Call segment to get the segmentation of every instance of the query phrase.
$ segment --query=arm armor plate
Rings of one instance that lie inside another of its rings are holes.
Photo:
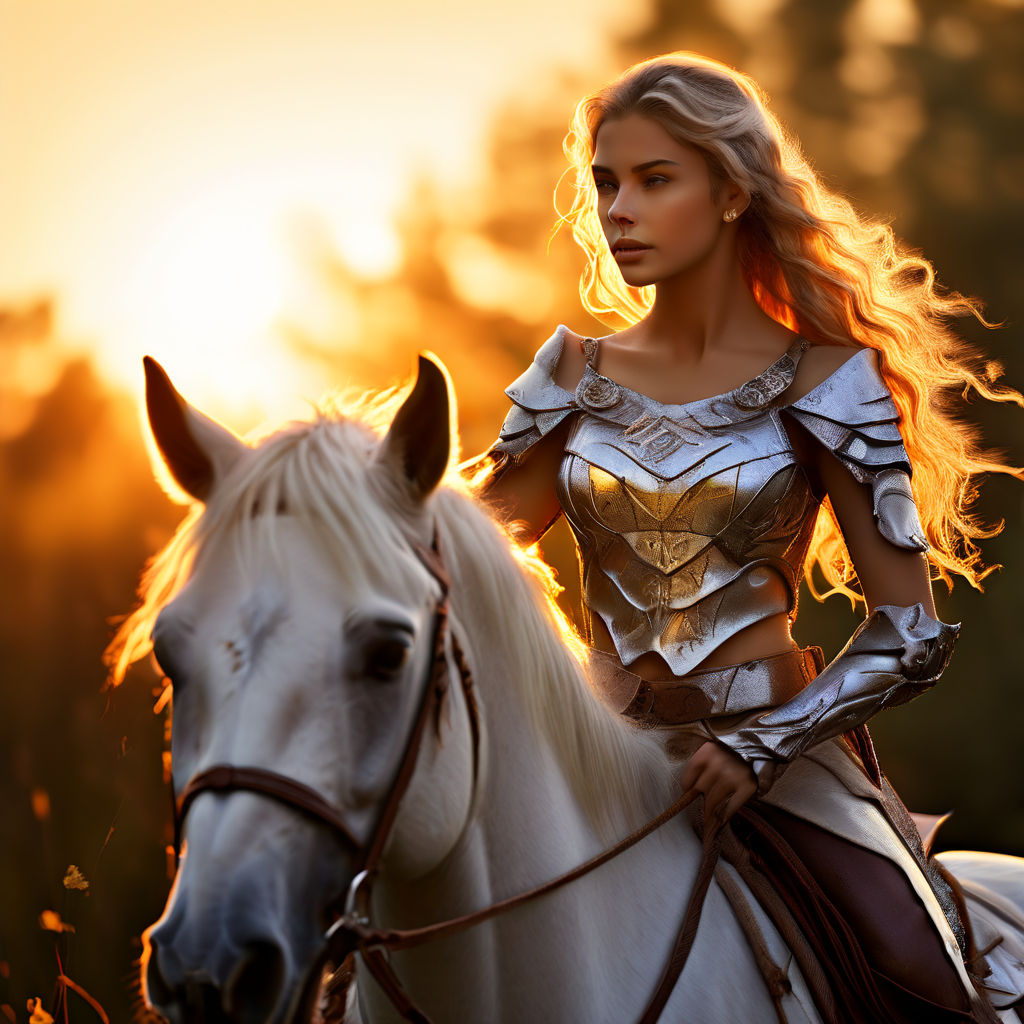
[[[907,702],[935,685],[946,666],[960,627],[931,619],[920,603],[907,607],[880,605],[863,621],[841,653],[799,694],[777,707],[747,719],[734,728],[714,733],[717,740],[749,763],[758,778],[758,794],[764,794],[782,767],[811,747],[861,725],[880,710]]]

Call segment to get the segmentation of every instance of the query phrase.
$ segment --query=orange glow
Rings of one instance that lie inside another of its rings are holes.
[[[40,998],[36,997],[28,1001],[27,1008],[31,1013],[29,1020],[29,1024],[53,1024],[53,1017],[46,1011],[42,1007]]]
[[[536,0],[489,10],[485,18],[470,0],[445,0],[426,9],[410,0],[358,7],[314,1],[257,0],[210,5],[193,0],[154,8],[121,0],[100,0],[74,12],[59,0],[17,6],[5,16],[6,53],[0,69],[1,117],[5,126],[5,187],[0,197],[6,244],[0,252],[0,304],[56,292],[61,332],[90,347],[105,378],[139,394],[143,353],[160,358],[190,399],[243,432],[262,421],[305,414],[327,383],[298,359],[281,326],[310,311],[292,235],[303,218],[312,218],[347,263],[368,279],[394,270],[400,255],[394,219],[414,181],[428,174],[444,182],[454,203],[466,195],[492,108],[546,65],[592,64],[610,24],[626,30],[646,14],[641,3],[626,20],[612,0],[570,0],[553,8]],[[29,415],[29,404],[5,402],[0,437],[17,435]]]
[[[42,911],[39,917],[39,924],[42,929],[59,933],[76,931],[74,926],[64,922],[59,913],[49,909]]]
[[[45,822],[49,819],[51,811],[50,798],[46,790],[40,787],[35,787],[31,793],[31,800],[33,812],[36,819],[41,822]]]

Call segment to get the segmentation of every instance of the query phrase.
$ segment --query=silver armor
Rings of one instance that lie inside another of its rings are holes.
[[[753,716],[726,730],[716,729],[713,722],[708,724],[716,739],[748,762],[757,776],[759,792],[767,791],[779,769],[810,747],[861,725],[879,710],[907,702],[935,684],[947,665],[959,628],[932,619],[919,603],[908,608],[886,605],[878,606],[860,625],[842,652],[797,694],[775,708]]]
[[[558,479],[559,500],[579,545],[585,614],[601,617],[624,666],[650,651],[660,654],[677,677],[687,675],[727,638],[770,615],[794,612],[797,591],[820,502],[795,456],[782,417],[790,416],[835,454],[857,480],[871,486],[878,529],[893,545],[910,550],[927,550],[910,487],[911,470],[898,427],[899,416],[871,350],[862,348],[806,396],[789,403],[785,397],[808,341],[799,340],[762,374],[726,394],[677,405],[663,405],[598,373],[592,353],[574,394],[553,380],[567,332],[561,325],[538,352],[531,367],[506,391],[513,404],[491,454],[516,461],[563,420],[573,416]]]

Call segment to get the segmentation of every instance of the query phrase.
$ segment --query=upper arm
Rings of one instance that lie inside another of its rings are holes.
[[[927,558],[923,553],[898,547],[881,535],[875,518],[870,484],[857,482],[847,469],[820,443],[817,449],[817,473],[829,498],[859,580],[869,611],[880,605],[886,604],[907,607],[920,602],[931,617],[935,616]]]
[[[571,420],[567,418],[539,441],[516,462],[510,460],[497,468],[490,480],[485,483],[483,493],[486,500],[524,542],[533,542],[540,538],[559,516],[561,510],[556,491],[556,481]]]
[[[898,416],[880,376],[860,371],[852,364],[840,374],[840,370],[857,350],[835,346],[818,346],[805,353],[793,384],[795,412],[785,420],[794,448],[818,495],[828,495],[869,609],[885,604],[906,607],[920,602],[933,617],[934,611],[927,558],[920,550],[920,530],[909,487],[909,464],[898,430]],[[818,386],[835,378],[837,387],[825,390],[819,401],[801,401]]]

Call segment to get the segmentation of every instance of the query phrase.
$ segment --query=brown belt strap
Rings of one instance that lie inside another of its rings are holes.
[[[286,776],[265,769],[219,764],[208,769],[195,776],[184,789],[175,806],[175,849],[178,849],[180,827],[194,799],[201,793],[207,791],[226,792],[236,790],[245,790],[275,799],[329,825],[356,852],[360,851],[361,845],[337,810],[310,787]]]
[[[772,1001],[779,1024],[789,1024],[783,1004],[783,999],[792,989],[786,970],[774,962],[766,940],[749,903],[736,881],[720,862],[715,872],[716,882],[730,904],[737,921],[747,940]],[[723,860],[727,857],[723,843]]]
[[[431,1018],[418,1009],[402,986],[387,960],[379,949],[363,950],[361,954],[364,963],[394,1008],[404,1020],[417,1024],[432,1024]]]

